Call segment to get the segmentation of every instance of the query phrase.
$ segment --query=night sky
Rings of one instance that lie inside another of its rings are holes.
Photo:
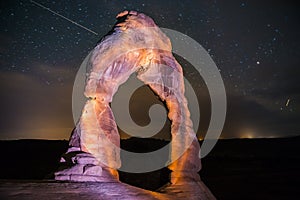
[[[153,18],[158,26],[176,30],[188,35],[197,41],[208,51],[218,67],[223,78],[227,92],[228,108],[226,123],[222,134],[222,138],[243,137],[282,137],[294,135],[300,135],[299,121],[300,117],[300,83],[299,79],[300,51],[300,16],[299,7],[296,2],[284,0],[278,1],[263,1],[259,0],[239,1],[228,0],[224,1],[184,1],[180,0],[138,1],[102,1],[96,0],[82,1],[54,1],[36,0],[41,4],[62,15],[98,33],[96,35],[28,1],[1,1],[0,13],[1,17],[0,76],[1,86],[0,139],[38,138],[47,139],[68,139],[70,133],[74,126],[72,115],[72,90],[74,79],[82,61],[95,46],[101,37],[109,31],[116,21],[115,16],[125,9],[143,12]],[[198,131],[203,132],[205,127]],[[193,85],[198,85],[196,80]]]

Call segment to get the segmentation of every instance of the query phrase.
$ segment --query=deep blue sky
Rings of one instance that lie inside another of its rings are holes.
[[[83,1],[54,1],[36,0],[41,4],[85,26],[99,34],[95,35],[35,5],[29,1],[1,1],[0,16],[1,16],[0,33],[1,42],[0,51],[1,110],[0,117],[0,139],[33,138],[60,139],[67,139],[74,125],[72,120],[71,97],[74,77],[82,61],[103,35],[109,31],[115,22],[115,15],[125,9],[143,12],[153,18],[159,26],[176,30],[188,35],[200,43],[210,54],[219,68],[225,83],[228,97],[228,110],[226,122],[222,137],[262,137],[300,135],[300,128],[298,124],[300,117],[299,107],[300,89],[299,75],[300,51],[300,16],[299,7],[296,1],[263,1],[259,0],[239,1],[185,1],[179,0],[155,1],[101,1],[97,0]],[[289,106],[285,104],[290,99]]]

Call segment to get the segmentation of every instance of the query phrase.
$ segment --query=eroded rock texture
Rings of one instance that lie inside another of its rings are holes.
[[[165,101],[169,111],[168,116],[172,123],[171,129],[172,139],[170,157],[172,164],[168,166],[171,171],[171,181],[172,185],[180,185],[185,182],[201,182],[197,173],[201,167],[201,163],[199,157],[199,145],[192,127],[192,123],[187,105],[187,101],[184,95],[184,85],[182,68],[173,56],[172,51],[171,43],[169,39],[156,25],[151,18],[141,13],[124,11],[117,16],[118,21],[111,32],[103,38],[93,51],[89,63],[90,70],[88,75],[84,94],[88,98],[79,121],[70,138],[70,146],[68,151],[62,158],[61,162],[67,164],[66,168],[56,173],[56,180],[93,181],[112,181],[118,179],[117,169],[121,166],[119,146],[120,140],[113,114],[109,104],[112,100],[113,96],[120,85],[126,81],[132,73],[137,73],[137,77],[146,84],[160,97],[162,101]],[[169,186],[163,190],[168,191]]]

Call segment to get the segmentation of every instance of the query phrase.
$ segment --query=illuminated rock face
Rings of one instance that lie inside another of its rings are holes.
[[[98,45],[94,49],[89,61],[89,64],[91,68],[87,78],[85,90],[85,95],[88,99],[85,105],[80,119],[70,138],[69,148],[67,152],[62,158],[61,162],[70,165],[55,174],[56,180],[93,181],[98,181],[103,182],[107,181],[118,180],[118,174],[116,170],[121,166],[119,146],[120,146],[120,140],[113,114],[109,104],[112,100],[113,96],[120,85],[126,81],[132,73],[137,73],[137,77],[146,84],[160,97],[162,101],[165,101],[169,111],[168,116],[172,123],[171,130],[172,138],[170,158],[173,162],[169,167],[171,171],[171,183],[175,185],[186,181],[201,182],[197,173],[201,167],[201,163],[199,157],[199,144],[192,127],[192,123],[187,105],[187,101],[184,95],[184,85],[182,68],[172,55],[172,49],[170,40],[156,25],[151,18],[141,13],[124,11],[117,16],[118,22],[115,26],[112,33],[104,37]]]

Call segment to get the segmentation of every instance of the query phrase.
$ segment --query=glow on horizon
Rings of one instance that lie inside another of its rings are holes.
[[[246,129],[242,131],[240,138],[251,139],[255,138],[255,134],[256,135],[254,131],[250,129]]]

